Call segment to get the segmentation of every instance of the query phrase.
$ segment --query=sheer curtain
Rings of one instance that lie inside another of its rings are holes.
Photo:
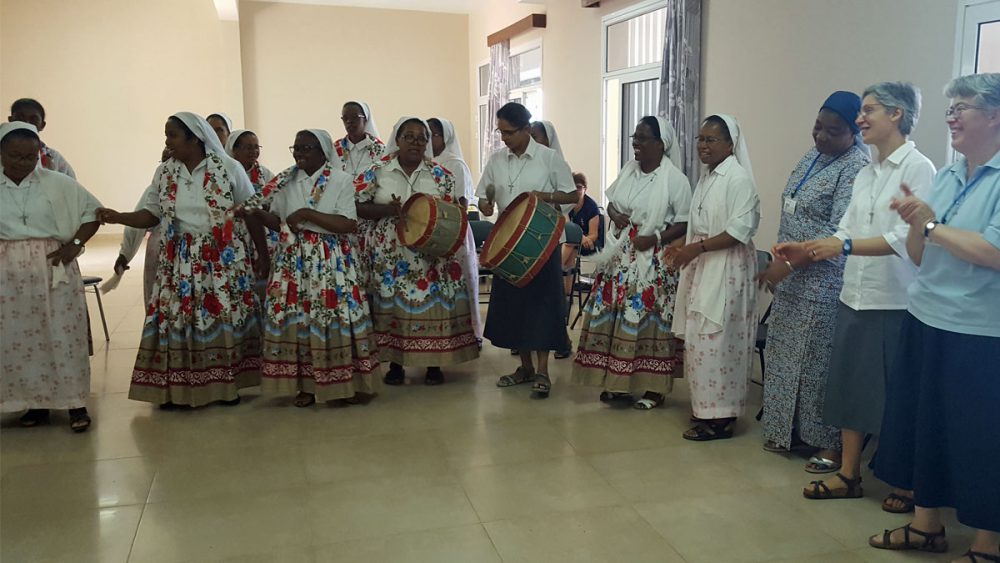
[[[700,123],[700,92],[702,0],[668,0],[660,84],[660,91],[658,113],[669,120],[677,132],[677,141],[682,152],[683,171],[694,185],[698,179],[700,168],[695,141]]]
[[[502,106],[508,102],[511,80],[510,55],[510,44],[509,39],[490,46],[490,68],[488,110],[488,127],[484,127],[485,134],[489,135],[486,142],[481,144],[483,152],[480,156],[482,164],[486,162],[491,154],[500,148],[502,141],[496,131],[496,113]]]

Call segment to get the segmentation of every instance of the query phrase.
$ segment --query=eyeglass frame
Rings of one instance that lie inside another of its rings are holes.
[[[987,108],[979,106],[967,105],[960,103],[953,106],[949,106],[945,111],[945,116],[946,120],[951,118],[960,119],[965,111],[972,109],[983,111]]]
[[[305,144],[307,145],[293,145],[288,147],[289,151],[294,155],[297,149],[302,153],[308,153],[314,150],[320,150],[322,149],[321,145]]]

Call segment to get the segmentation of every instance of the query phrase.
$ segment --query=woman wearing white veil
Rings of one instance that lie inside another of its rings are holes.
[[[178,405],[197,406],[219,401],[231,405],[239,402],[238,388],[259,385],[261,360],[259,314],[250,244],[251,234],[260,259],[258,270],[269,269],[265,239],[259,224],[234,218],[234,209],[255,194],[242,165],[226,155],[212,127],[202,117],[186,111],[171,115],[165,126],[166,144],[173,156],[158,166],[152,185],[145,191],[143,209],[127,213],[99,208],[98,221],[145,229],[160,224],[158,273],[146,317],[129,394],[132,399],[150,402],[168,408]]]
[[[634,393],[643,395],[633,406],[643,411],[661,405],[672,386],[674,368],[679,363],[676,354],[676,339],[671,332],[671,318],[677,286],[677,273],[661,261],[661,250],[685,234],[691,200],[690,182],[673,161],[679,154],[673,129],[664,118],[648,116],[640,120],[632,137],[635,159],[627,163],[607,193],[613,226],[607,231],[605,248],[594,257],[598,265],[591,298],[586,310],[573,372],[577,383],[602,386],[601,400],[605,402],[630,401]]]
[[[403,117],[395,124],[388,148],[388,155],[355,180],[358,214],[372,223],[366,241],[372,267],[372,306],[380,360],[391,362],[384,380],[389,385],[403,385],[405,378],[404,365],[426,367],[425,384],[436,385],[445,382],[440,366],[462,363],[479,357],[478,343],[469,317],[472,304],[458,255],[467,252],[463,246],[454,256],[434,258],[416,252],[400,244],[395,227],[401,216],[401,205],[413,194],[422,193],[448,201],[458,200],[453,175],[431,159],[430,129],[424,120],[414,117]]]
[[[532,122],[531,133],[533,139],[538,143],[548,147],[554,150],[565,160],[565,158],[558,135],[554,126],[550,121],[544,120]]]
[[[471,171],[465,161],[459,141],[452,122],[443,118],[429,118],[427,122],[431,130],[431,144],[435,161],[454,175],[456,186],[456,193],[462,194],[459,198],[464,208],[474,199],[474,188]],[[465,252],[458,255],[470,296],[472,324],[478,341],[482,343],[483,333],[480,311],[478,303],[479,287],[479,265],[472,228],[466,230]]]
[[[759,225],[759,197],[753,179],[746,139],[734,117],[719,114],[710,116],[703,121],[697,140],[697,149],[701,162],[707,166],[694,192],[685,244],[668,248],[666,259],[681,271],[673,320],[673,332],[685,340],[684,370],[689,384],[693,415],[696,425],[683,434],[684,439],[702,441],[730,438],[733,434],[732,424],[744,411],[749,377],[752,369],[753,349],[756,332],[756,254],[752,239]]]
[[[232,131],[225,144],[225,152],[243,166],[256,193],[260,193],[263,187],[274,177],[273,173],[259,162],[260,148],[259,140],[255,132],[245,129],[237,129]]]

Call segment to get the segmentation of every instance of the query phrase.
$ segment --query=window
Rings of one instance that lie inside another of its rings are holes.
[[[660,69],[666,20],[666,9],[660,0],[643,2],[626,10],[605,17],[603,21],[604,71],[604,128],[602,158],[602,191],[613,182],[622,166],[634,157],[629,137],[641,117],[656,114],[658,108]]]
[[[540,43],[533,42],[511,53],[510,60],[511,85],[508,100],[522,104],[530,111],[533,120],[543,120],[542,65],[542,49]],[[480,156],[479,171],[481,173],[488,157],[485,148],[486,141],[494,132],[487,130],[490,119],[488,107],[489,91],[490,63],[486,60],[478,68],[478,114],[477,118],[478,144]]]
[[[956,44],[956,63],[955,76],[977,73],[985,73],[1000,72],[1000,0],[959,0],[958,5]],[[956,156],[948,139],[948,160],[952,162]]]

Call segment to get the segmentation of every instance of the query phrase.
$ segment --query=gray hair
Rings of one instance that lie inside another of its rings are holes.
[[[973,97],[976,104],[991,109],[1000,108],[1000,73],[984,73],[957,77],[950,81],[946,87],[944,93],[947,98],[964,97]]]
[[[901,134],[905,136],[910,135],[919,118],[921,106],[921,94],[919,88],[908,82],[881,82],[868,87],[863,93],[862,98],[872,95],[887,111],[901,110],[902,114],[898,127]]]

